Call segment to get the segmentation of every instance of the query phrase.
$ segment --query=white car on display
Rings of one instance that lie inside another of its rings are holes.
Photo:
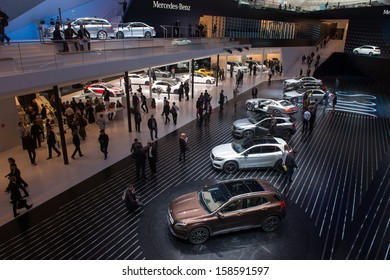
[[[319,89],[311,89],[307,90],[301,90],[284,92],[283,95],[283,99],[284,99],[288,100],[294,104],[298,103],[303,101],[303,96],[306,92],[308,96],[313,102],[316,98],[318,102],[322,102],[326,93],[323,90]]]
[[[180,45],[187,45],[191,44],[191,41],[185,38],[176,38],[178,39],[173,39],[171,43],[173,45],[179,46]]]
[[[148,76],[144,74],[129,74],[129,80],[130,84],[135,85],[149,85],[149,80],[150,82],[149,76]]]
[[[252,68],[254,64],[255,66],[256,64],[256,67],[257,71],[264,72],[268,70],[266,66],[260,62],[251,60],[247,60],[245,63],[245,65],[249,67],[249,64],[252,63]]]
[[[309,82],[316,83],[320,85],[322,85],[322,80],[314,78],[315,77],[308,76],[304,76],[302,77],[298,77],[290,79],[288,79],[284,80],[283,85],[283,86],[299,84]]]
[[[249,72],[249,68],[241,62],[227,62],[227,71],[229,72],[232,66],[233,68],[233,72],[238,72],[238,70],[239,70],[244,73],[248,73]]]
[[[120,23],[118,27],[114,29],[115,35],[115,37],[119,39],[126,38],[148,38],[155,37],[156,33],[154,27],[148,25],[142,22],[132,22],[128,23]]]
[[[194,83],[212,84],[216,83],[215,82],[215,78],[213,77],[204,75],[200,73],[194,73]],[[187,75],[182,75],[181,80],[183,83],[187,81],[191,81],[191,79],[190,75],[186,74]]]
[[[381,53],[381,51],[379,47],[375,46],[367,45],[363,45],[363,46],[356,48],[353,51],[354,54],[360,54],[372,56],[375,55],[380,55]]]
[[[178,90],[180,86],[180,84],[179,83],[175,84],[167,81],[157,81],[153,83],[152,87],[152,91],[153,93],[157,93],[159,88],[160,90],[161,88],[161,92],[167,92],[168,84],[171,88],[171,93],[177,94]]]
[[[297,112],[298,111],[298,107],[290,102],[290,101],[283,99],[272,99],[262,98],[259,98],[255,99],[251,99],[247,100],[245,104],[245,108],[249,111],[258,111],[266,113],[269,113],[277,115],[286,114],[293,114]]]

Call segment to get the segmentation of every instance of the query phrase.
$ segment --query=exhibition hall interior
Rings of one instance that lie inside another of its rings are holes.
[[[0,171],[0,260],[389,260],[390,238],[389,221],[390,205],[390,1],[249,0],[177,1],[123,0],[35,0],[25,3],[3,0],[0,5]]]

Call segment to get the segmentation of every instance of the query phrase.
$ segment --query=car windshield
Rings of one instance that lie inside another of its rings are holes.
[[[255,112],[251,112],[248,114],[250,117],[248,119],[250,123],[255,124],[256,124],[263,119],[267,117],[267,114]]]
[[[114,88],[115,86],[111,84],[106,84],[104,85],[108,88]]]
[[[249,148],[254,145],[254,142],[249,138],[243,138],[245,139],[236,140],[233,142],[232,143],[232,147],[235,152],[240,153],[241,153]]]
[[[289,101],[285,100],[282,100],[279,102],[281,106],[289,106],[293,104]]]
[[[224,185],[222,184],[218,184],[207,187],[204,188],[203,191],[199,192],[199,199],[201,203],[206,209],[209,213],[213,212],[226,202],[231,198],[231,196]]]

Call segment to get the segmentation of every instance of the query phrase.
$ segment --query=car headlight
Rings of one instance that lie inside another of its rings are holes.
[[[186,223],[182,222],[176,222],[174,225],[175,228],[179,229],[183,229],[188,225]]]
[[[225,160],[221,157],[214,157],[215,162],[216,161],[220,161]]]

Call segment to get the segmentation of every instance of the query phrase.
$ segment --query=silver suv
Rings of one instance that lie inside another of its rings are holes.
[[[284,146],[286,143],[283,139],[271,137],[253,137],[249,138],[245,138],[241,140],[237,140],[232,143],[219,145],[212,149],[210,156],[211,161],[214,168],[222,170],[228,173],[236,173],[239,169],[250,168],[274,168],[278,171],[280,171]]]
[[[86,17],[82,18],[78,18],[74,20],[70,23],[72,27],[76,32],[80,29],[80,25],[84,25],[84,28],[90,33],[91,39],[98,39],[102,40],[110,38],[115,36],[113,27],[109,21],[105,19],[92,17]],[[49,29],[51,35],[51,37],[54,30],[54,26]],[[63,25],[65,26],[61,27],[61,31],[62,31],[67,28],[67,25]]]
[[[241,119],[237,120],[233,123],[232,130],[233,137],[237,138],[257,136],[267,135],[268,132],[271,126],[271,116],[268,114],[259,113],[255,113],[249,118]],[[290,117],[276,116],[275,118],[277,122],[275,130],[274,136],[283,138],[284,140],[288,140],[295,134],[296,130],[295,124]]]

